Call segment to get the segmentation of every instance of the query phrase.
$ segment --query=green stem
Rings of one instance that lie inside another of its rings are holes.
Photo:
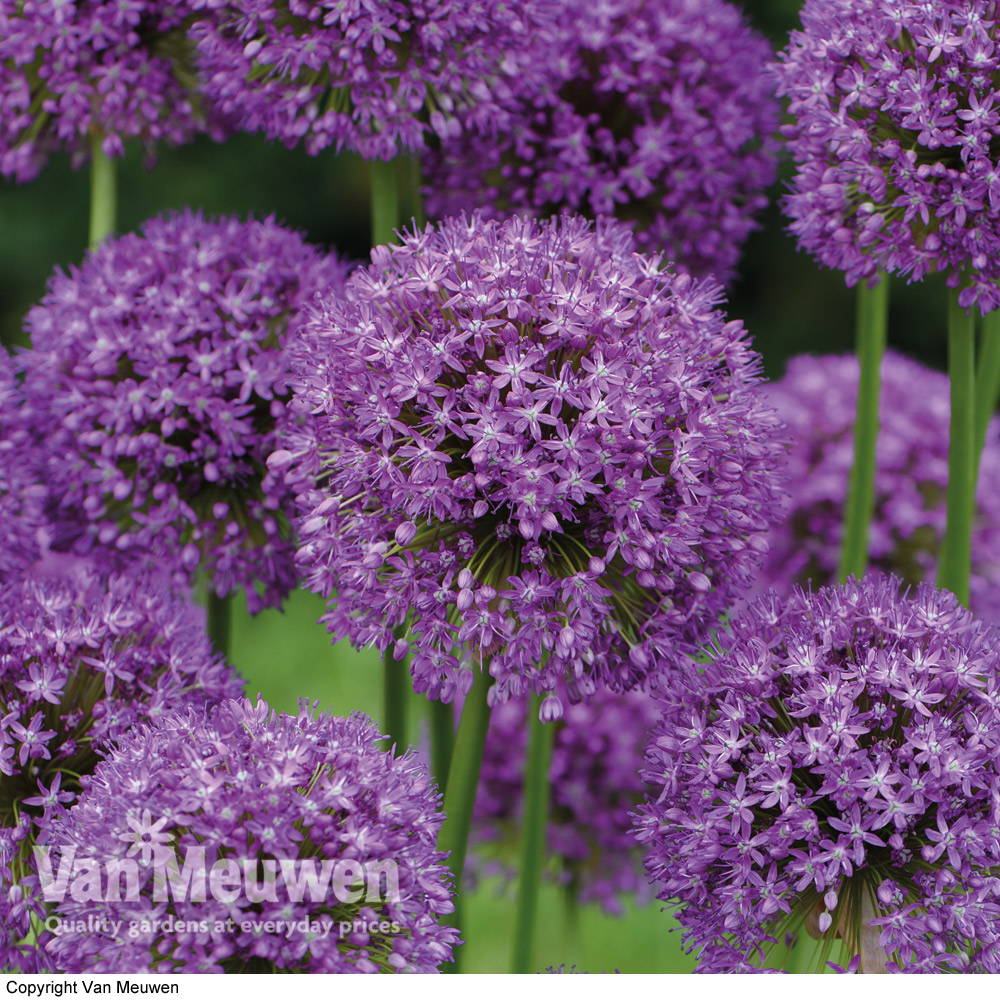
[[[565,949],[567,956],[567,964],[574,965],[580,962],[581,954],[581,933],[580,922],[579,883],[578,879],[574,877],[563,889],[564,914],[565,922]]]
[[[486,671],[475,671],[473,685],[465,700],[454,745],[444,801],[445,818],[438,839],[438,849],[448,854],[447,864],[453,874],[456,893],[461,894],[462,879],[470,829],[490,719],[488,693],[494,679]],[[458,973],[460,954],[456,948],[454,962],[447,971]],[[456,914],[452,913],[445,918],[452,926],[456,926]]]
[[[846,501],[844,534],[838,578],[843,582],[851,575],[860,578],[867,568],[869,527],[874,507],[876,452],[879,424],[880,367],[886,344],[888,308],[888,279],[882,275],[878,285],[871,290],[860,282],[857,291],[856,326],[857,351],[860,367],[854,440],[854,458]]]
[[[512,959],[512,972],[518,974],[532,972],[533,952],[538,899],[545,852],[545,834],[548,812],[549,786],[549,771],[554,726],[542,724],[539,716],[541,697],[536,695],[531,698],[529,710],[529,739],[524,786],[524,806],[517,911]]]
[[[975,390],[975,475],[978,480],[979,459],[983,450],[988,424],[997,404],[1000,393],[1000,310],[996,310],[983,317],[980,345],[980,355],[976,371]]]
[[[422,175],[420,163],[420,158],[418,154],[411,154],[409,158],[410,214],[418,227],[424,227],[426,220],[421,192],[422,184]]]
[[[446,791],[447,783],[455,736],[453,705],[433,700],[430,704],[431,745],[432,767],[442,792]]]
[[[230,655],[231,627],[231,615],[232,599],[228,597],[219,597],[213,590],[209,589],[207,607],[208,622],[207,627],[208,634],[217,650],[228,659]]]
[[[372,246],[387,244],[392,240],[394,231],[399,226],[399,194],[397,178],[397,164],[395,160],[385,161],[377,159],[370,161],[372,235]]]
[[[407,714],[410,683],[409,656],[405,656],[399,660],[394,659],[392,646],[386,652],[383,659],[383,734],[396,744],[398,754],[404,752],[407,746]],[[405,624],[395,631],[394,636],[397,640],[407,632]]]
[[[116,225],[117,190],[115,164],[103,151],[100,137],[95,137],[92,142],[91,189],[89,236],[89,248],[94,251],[115,229]]]
[[[949,296],[948,325],[948,356],[951,405],[946,533],[937,585],[953,592],[962,604],[968,605],[971,556],[971,532],[975,474],[974,320],[958,303],[958,291],[952,291]]]

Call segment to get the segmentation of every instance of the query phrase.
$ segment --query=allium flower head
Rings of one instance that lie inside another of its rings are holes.
[[[900,596],[898,578],[869,578],[809,594],[796,588],[784,602],[771,593],[734,619],[710,652],[700,684],[668,704],[648,750],[646,779],[656,787],[636,829],[648,852],[647,866],[664,900],[676,900],[688,947],[700,950],[700,971],[748,971],[780,961],[781,939],[807,929],[827,937],[827,950],[836,934],[866,972],[1000,971],[1000,708],[999,633],[974,618],[951,594],[922,583],[914,596]]]
[[[426,768],[411,751],[400,757],[380,748],[380,732],[359,712],[345,718],[313,714],[306,705],[297,716],[277,715],[264,702],[226,701],[209,711],[176,712],[126,733],[96,770],[76,804],[60,810],[61,823],[51,828],[48,847],[104,862],[133,860],[135,886],[121,901],[96,902],[68,897],[53,910],[62,920],[123,920],[122,930],[54,937],[45,948],[57,970],[77,972],[433,972],[451,957],[459,932],[438,921],[453,910],[449,872],[434,844],[441,824],[440,799]],[[203,894],[170,891],[169,878],[180,879],[185,868],[204,878]],[[143,863],[141,839],[154,843]],[[188,929],[184,934],[173,929],[168,915]]]
[[[125,140],[138,139],[150,148],[159,143],[181,144],[205,129],[221,138],[220,122],[201,110],[185,25],[191,5],[153,0],[79,0],[75,2],[0,0],[0,175],[28,182],[38,173],[51,153],[67,151],[77,163],[89,156],[93,136],[100,136],[105,154],[120,157]]]
[[[717,285],[676,275],[633,250],[629,233],[616,223],[595,230],[581,218],[495,222],[474,215],[403,235],[398,246],[375,248],[371,265],[352,274],[346,295],[325,300],[294,341],[293,364],[298,377],[295,406],[316,416],[268,461],[300,490],[300,564],[311,588],[330,597],[329,630],[362,645],[392,646],[394,628],[409,620],[416,688],[444,701],[472,684],[472,666],[490,663],[495,700],[553,689],[567,675],[572,696],[636,687],[662,663],[678,664],[748,580],[776,505],[777,424],[758,400],[758,362],[738,321],[725,322]]]
[[[766,200],[764,190],[774,181],[778,105],[765,67],[772,53],[766,41],[749,28],[738,8],[721,0],[611,0],[596,5],[588,0],[570,0],[562,5],[556,43],[537,56],[549,69],[542,93],[517,90],[510,105],[511,125],[499,135],[468,129],[426,155],[426,205],[433,216],[488,206],[490,212],[571,212],[612,215],[634,224],[639,245],[666,252],[680,270],[730,281],[742,246]]]
[[[985,0],[939,0],[920,2],[889,0],[805,0],[801,31],[794,32],[777,68],[781,94],[788,94],[793,121],[786,131],[798,169],[786,207],[801,246],[828,266],[845,271],[848,284],[872,277],[881,269],[918,280],[929,272],[944,271],[950,287],[961,287],[960,302],[965,308],[977,301],[984,314],[1000,305],[997,280],[1000,275],[1000,155],[995,138],[999,119],[995,5]]]
[[[787,518],[771,530],[769,551],[759,580],[761,591],[770,587],[785,595],[794,583],[820,585],[835,581],[842,539],[844,502],[853,455],[853,428],[856,415],[858,364],[856,356],[800,357],[790,360],[786,376],[766,388],[767,398],[787,425],[790,439]],[[880,429],[876,454],[875,502],[870,531],[870,558],[872,567],[899,575],[907,585],[934,579],[945,530],[945,504],[948,472],[949,382],[947,376],[889,351],[881,366]],[[1000,622],[1000,430],[995,420],[989,426],[979,474],[972,552],[972,610],[990,622]]]
[[[82,511],[91,527],[76,544],[93,538],[135,551],[179,553],[188,568],[205,567],[219,596],[244,586],[251,612],[279,602],[295,584],[293,549],[283,511],[290,497],[278,482],[263,488],[264,459],[273,446],[275,422],[284,412],[287,393],[286,333],[297,314],[318,290],[342,288],[346,268],[273,221],[209,220],[187,213],[148,221],[142,233],[107,241],[77,269],[54,275],[45,298],[26,317],[34,348],[23,356],[28,397],[47,406],[62,427],[51,475],[69,511]]]
[[[33,431],[34,421],[25,409],[23,395],[16,381],[13,361],[5,349],[0,348],[0,581],[4,581],[40,555],[39,532],[44,526],[46,498],[43,451],[37,447]]]
[[[367,159],[391,159],[401,150],[421,149],[429,132],[444,137],[460,129],[458,112],[467,112],[479,127],[495,130],[504,120],[501,104],[514,84],[529,88],[542,76],[542,66],[530,56],[531,46],[549,36],[554,6],[553,0],[365,0],[231,0],[227,1],[202,3],[210,9],[193,27],[207,94],[246,129],[258,131],[291,147],[303,143],[310,154],[332,145],[359,153]]]
[[[642,897],[649,889],[631,829],[631,816],[649,788],[638,775],[649,730],[660,714],[655,701],[646,692],[636,691],[619,696],[599,690],[590,701],[569,705],[555,726],[549,775],[550,791],[545,853],[559,863],[558,880],[582,903],[598,902],[608,913],[622,913],[621,897]],[[527,738],[526,701],[520,698],[497,706],[492,713],[475,808],[472,841],[480,845],[476,851],[482,870],[498,862],[505,872],[521,827]]]
[[[150,720],[170,711],[242,694],[242,683],[213,649],[204,633],[204,614],[173,594],[169,581],[149,572],[105,575],[96,569],[7,580],[0,587],[0,964],[7,965],[17,941],[27,932],[29,915],[40,907],[38,893],[22,882],[35,840],[48,824],[51,808],[75,798],[82,776],[92,772],[103,749],[135,722]]]

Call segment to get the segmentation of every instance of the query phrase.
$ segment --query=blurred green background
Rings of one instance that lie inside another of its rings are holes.
[[[354,260],[368,257],[368,174],[363,161],[327,151],[316,159],[243,134],[221,145],[204,140],[176,150],[164,150],[151,170],[139,150],[131,150],[120,171],[119,231],[132,230],[154,213],[186,206],[201,207],[209,214],[272,215]],[[852,350],[854,297],[839,274],[820,270],[786,235],[778,201],[792,171],[785,161],[761,229],[751,237],[745,250],[741,281],[731,290],[729,315],[743,319],[763,357],[768,376],[779,377],[790,354]],[[255,619],[236,613],[233,660],[248,679],[249,694],[261,693],[279,710],[294,711],[301,696],[342,713],[358,708],[377,718],[380,710],[380,672],[377,654],[355,652],[342,643],[331,648],[324,630],[315,624],[323,606],[314,596],[296,594],[283,613],[268,612]],[[80,260],[87,240],[88,172],[73,172],[65,158],[54,160],[33,185],[0,185],[0,339],[12,346],[25,342],[21,326],[23,314],[41,295],[54,265],[65,267]],[[565,962],[586,971],[685,972],[694,964],[682,954],[674,921],[655,904],[613,920],[591,906],[581,912],[577,941],[567,932],[560,895],[551,889],[542,894],[536,962],[539,969]],[[944,365],[945,296],[941,282],[929,281],[917,286],[893,285],[890,342],[938,368]],[[504,971],[508,966],[513,908],[501,886],[489,882],[478,889],[465,911],[465,970],[472,972]],[[799,3],[794,0],[748,0],[744,5],[752,21],[780,48],[798,22]],[[424,706],[413,696],[411,732],[419,733]]]

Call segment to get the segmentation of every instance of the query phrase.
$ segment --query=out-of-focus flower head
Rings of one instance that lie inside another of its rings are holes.
[[[22,181],[31,181],[54,152],[68,152],[75,164],[89,157],[93,138],[100,138],[105,155],[123,156],[125,142],[136,138],[150,150],[160,143],[182,144],[204,130],[221,139],[225,130],[218,115],[202,105],[185,26],[193,10],[191,3],[159,0],[77,0],[68,3],[55,0],[0,0],[0,175]]]
[[[820,586],[835,581],[842,539],[844,504],[854,450],[853,438],[858,384],[857,356],[800,356],[790,360],[786,376],[766,388],[767,399],[788,427],[790,445],[787,471],[788,517],[770,531],[770,547],[758,585],[787,595],[793,584]],[[908,585],[934,580],[945,532],[950,410],[948,377],[889,350],[881,365],[880,429],[876,453],[875,496],[869,548],[872,568],[897,574]],[[979,472],[972,550],[971,607],[976,614],[992,623],[1000,620],[1000,429],[995,419],[989,426]]]
[[[648,895],[648,884],[631,830],[632,814],[650,788],[638,776],[648,732],[660,714],[655,701],[646,692],[635,691],[620,696],[599,690],[590,701],[569,705],[555,725],[549,777],[550,792],[545,853],[558,864],[557,878],[579,903],[598,902],[607,913],[622,914],[622,898]],[[515,877],[507,862],[519,839],[522,817],[527,735],[527,707],[524,698],[498,705],[492,712],[475,809],[472,841],[478,845],[475,860],[484,872],[498,862],[504,873]]]
[[[776,176],[776,132],[780,113],[766,69],[771,53],[768,43],[748,27],[740,9],[722,0],[617,0],[596,4],[583,0],[562,4],[557,41],[537,58],[549,68],[542,93],[517,88],[510,104],[511,125],[499,134],[467,128],[454,138],[445,138],[425,156],[425,203],[433,216],[478,208],[500,215],[527,211],[542,215],[560,211],[612,215],[633,224],[640,247],[665,251],[680,271],[731,281],[742,246],[766,200],[764,193]]]
[[[399,151],[422,149],[428,135],[451,136],[461,129],[459,113],[466,113],[474,127],[495,131],[506,124],[504,105],[513,86],[536,89],[544,71],[533,52],[551,35],[555,8],[554,0],[405,0],[275,0],[231,0],[222,4],[211,0],[192,30],[207,93],[223,112],[249,130],[258,131],[291,147],[301,143],[313,154],[331,145],[359,153],[367,159],[392,159]]]

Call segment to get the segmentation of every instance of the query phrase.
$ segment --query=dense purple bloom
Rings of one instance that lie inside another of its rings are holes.
[[[476,126],[495,129],[505,119],[501,104],[514,84],[531,88],[543,69],[530,55],[530,46],[551,33],[553,0],[321,0],[312,3],[301,0],[207,0],[205,15],[192,27],[207,92],[225,113],[234,117],[245,129],[258,131],[291,147],[301,143],[313,154],[332,144],[372,158],[391,159],[402,149],[422,149],[428,134],[453,135],[460,129],[459,112],[467,112]]]
[[[46,828],[50,806],[73,799],[80,786],[80,777],[93,771],[103,747],[135,722],[152,720],[166,712],[242,694],[242,683],[213,649],[204,633],[204,614],[176,595],[169,579],[148,571],[106,575],[95,560],[58,573],[41,570],[0,584],[0,965],[23,962],[16,957],[16,943],[27,931],[30,912],[38,912],[38,896],[22,883],[38,832]]]
[[[844,938],[848,956],[858,952],[864,972],[880,972],[877,949],[883,947],[888,971],[1000,972],[1000,689],[998,665],[1000,633],[978,621],[947,592],[922,583],[914,596],[900,597],[898,578],[870,578],[810,595],[796,588],[784,602],[770,593],[733,620],[711,649],[701,681],[667,704],[647,753],[646,779],[656,786],[636,829],[648,851],[647,866],[664,900],[676,900],[687,947],[700,950],[700,971],[746,971],[781,960],[779,940],[802,930]]]
[[[34,349],[22,356],[26,391],[35,406],[45,405],[59,426],[50,476],[66,512],[82,512],[90,526],[74,543],[84,548],[93,540],[137,551],[178,554],[189,569],[205,567],[219,596],[245,587],[250,611],[278,603],[295,584],[294,551],[284,511],[291,497],[279,481],[263,487],[264,459],[273,446],[276,420],[284,413],[287,396],[286,331],[317,290],[341,290],[347,268],[272,221],[209,220],[187,213],[148,221],[142,233],[107,241],[77,269],[54,275],[42,304],[30,310],[26,322]]]
[[[854,448],[853,439],[858,381],[858,362],[855,356],[793,357],[785,377],[767,387],[767,398],[789,428],[788,517],[771,531],[769,552],[759,581],[761,591],[771,586],[784,596],[795,583],[819,585],[835,582],[842,539],[844,504]],[[881,366],[880,432],[876,452],[875,502],[870,532],[871,566],[901,576],[907,585],[934,579],[945,529],[950,409],[948,377],[889,351]],[[997,421],[990,423],[980,468],[972,548],[971,609],[990,622],[1000,622],[1000,446]]]
[[[294,340],[295,408],[315,415],[268,462],[300,490],[300,563],[310,588],[331,598],[325,621],[333,634],[389,650],[394,629],[408,620],[416,690],[446,701],[471,685],[474,669],[489,663],[495,703],[528,691],[549,692],[566,676],[571,697],[638,686],[664,663],[676,669],[747,581],[764,548],[763,536],[777,505],[774,467],[781,449],[772,412],[759,404],[758,362],[738,321],[725,322],[717,284],[661,269],[660,260],[636,254],[626,229],[613,222],[595,229],[583,219],[489,221],[473,215],[403,235],[398,246],[375,248],[370,266],[351,275],[346,296],[326,299]],[[557,716],[561,701],[553,694],[549,715]]]
[[[559,862],[558,880],[582,903],[599,902],[608,913],[622,913],[621,896],[642,896],[649,886],[631,832],[631,815],[649,788],[638,776],[648,732],[660,714],[655,702],[646,692],[636,691],[621,696],[599,691],[590,701],[570,705],[554,725],[552,756],[549,772],[550,792],[545,854]],[[479,859],[497,860],[505,871],[510,857],[502,853],[504,846],[516,841],[520,827],[527,738],[526,701],[520,698],[497,706],[492,713],[475,808],[472,837]]]
[[[794,32],[777,68],[781,92],[788,95],[793,119],[786,132],[798,169],[786,208],[801,246],[829,266],[845,271],[848,284],[873,277],[881,269],[919,280],[928,272],[945,271],[949,287],[961,287],[960,303],[967,307],[977,301],[984,314],[1000,305],[997,280],[1000,275],[1000,163],[995,138],[1000,111],[997,106],[996,6],[986,0],[935,0],[931,2],[901,2],[885,0],[805,0],[801,31]]]
[[[44,528],[47,492],[44,485],[43,452],[36,445],[32,417],[25,408],[23,395],[16,382],[13,362],[6,350],[0,347],[0,581],[5,580],[41,555],[40,531]]]
[[[134,860],[135,885],[118,901],[100,903],[70,895],[52,910],[61,920],[122,920],[117,934],[112,926],[92,934],[59,934],[45,946],[56,969],[68,972],[432,972],[450,959],[459,933],[439,920],[452,911],[450,875],[435,845],[442,818],[439,795],[426,768],[411,751],[397,758],[380,747],[381,734],[360,712],[345,718],[315,714],[306,706],[295,716],[272,713],[265,702],[226,701],[208,712],[176,712],[127,733],[98,767],[74,806],[59,809],[61,823],[52,825],[46,846],[102,862]],[[194,871],[187,891],[168,881]],[[198,898],[199,873],[211,873]],[[187,925],[177,932],[166,918]]]
[[[223,132],[215,116],[202,113],[185,33],[185,19],[191,14],[190,3],[158,0],[78,0],[69,3],[56,0],[0,0],[0,174],[22,181],[32,180],[53,152],[68,151],[76,163],[89,157],[93,136],[101,136],[104,153],[121,157],[125,140],[138,139],[150,148],[161,142],[180,144],[206,128],[219,138]]]
[[[771,52],[767,42],[748,27],[738,8],[721,0],[611,0],[597,5],[586,0],[564,2],[554,46],[535,45],[536,57],[550,72],[541,94],[518,89],[509,105],[512,124],[499,135],[468,129],[427,154],[425,200],[432,215],[445,215],[482,206],[498,214],[569,212],[612,215],[634,224],[639,245],[666,252],[680,270],[730,281],[743,244],[766,200],[764,191],[776,177],[774,134],[778,124],[778,105],[765,69]]]

